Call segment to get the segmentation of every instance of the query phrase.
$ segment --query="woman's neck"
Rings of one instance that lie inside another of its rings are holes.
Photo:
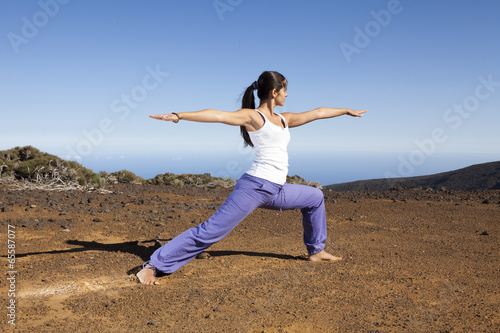
[[[261,102],[258,108],[259,110],[260,111],[265,113],[271,116],[274,114],[274,109],[276,106],[276,104],[274,100],[270,99],[269,100],[261,101]]]

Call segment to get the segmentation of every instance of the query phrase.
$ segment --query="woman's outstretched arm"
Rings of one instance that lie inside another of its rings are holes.
[[[300,126],[315,120],[331,118],[343,115],[349,115],[355,117],[362,117],[367,110],[366,109],[357,111],[345,108],[335,108],[321,107],[313,110],[300,113],[284,113],[282,114],[285,118],[290,128]]]
[[[234,126],[252,126],[256,118],[255,116],[256,112],[251,112],[251,109],[242,109],[234,112],[230,111],[222,111],[211,109],[205,109],[205,110],[189,112],[182,112],[174,114],[168,114],[150,115],[151,118],[159,120],[178,122],[178,120],[199,122],[216,123],[221,123]]]

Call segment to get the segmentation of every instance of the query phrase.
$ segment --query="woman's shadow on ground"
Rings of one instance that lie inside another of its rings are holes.
[[[16,254],[17,258],[41,254],[49,254],[74,253],[90,251],[99,251],[112,252],[129,253],[138,256],[145,262],[149,260],[152,253],[157,249],[172,239],[152,239],[154,240],[124,242],[118,243],[102,243],[91,241],[67,240],[65,244],[80,246],[80,247],[70,249]],[[257,257],[266,257],[290,260],[306,260],[306,258],[302,256],[296,256],[281,254],[246,251],[206,251],[210,257],[219,257],[237,255],[241,255]],[[126,273],[130,274],[136,274],[143,266],[138,266],[131,269]]]

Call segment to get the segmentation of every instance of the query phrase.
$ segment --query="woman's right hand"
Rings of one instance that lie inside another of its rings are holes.
[[[176,114],[161,114],[157,115],[150,115],[149,117],[154,119],[166,121],[171,121],[176,122],[180,119],[179,118]]]

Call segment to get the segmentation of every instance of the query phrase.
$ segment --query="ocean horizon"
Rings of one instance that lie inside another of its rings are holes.
[[[289,159],[289,176],[297,175],[308,181],[319,182],[322,186],[361,180],[387,178],[413,177],[433,174],[455,170],[467,167],[471,165],[499,161],[500,157],[496,154],[435,153],[430,156],[416,156],[409,153],[363,152],[332,152],[326,153],[312,152],[310,153],[291,153]],[[171,173],[178,174],[198,174],[209,173],[215,177],[238,179],[249,169],[252,161],[252,155],[246,155],[203,153],[176,154],[176,157],[149,154],[124,156],[106,155],[72,159],[97,173],[101,171],[112,172],[123,170],[127,170],[145,179],[153,178],[159,174]],[[68,157],[59,156],[65,159]]]

